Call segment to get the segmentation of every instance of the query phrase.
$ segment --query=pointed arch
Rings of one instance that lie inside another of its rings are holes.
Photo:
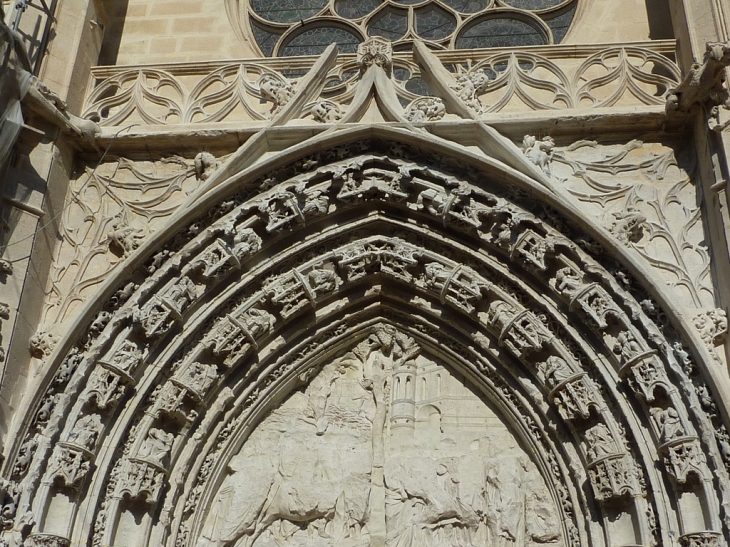
[[[648,289],[670,315],[655,287],[647,287],[640,268],[597,227],[587,230],[616,258],[620,258],[643,285],[625,285],[574,242],[586,234],[575,226],[581,215],[524,172],[505,164],[505,147],[497,160],[395,127],[344,129],[315,138],[242,171],[199,198],[142,247],[103,289],[104,309],[90,304],[52,357],[38,400],[29,403],[32,421],[21,426],[8,472],[21,482],[15,527],[16,537],[57,537],[60,541],[106,546],[134,528],[135,543],[155,545],[194,545],[228,461],[261,417],[325,360],[386,326],[414,339],[426,351],[438,347],[464,375],[508,416],[549,484],[562,517],[565,544],[652,544],[680,534],[686,544],[725,534],[727,475],[713,432],[713,421],[695,392],[708,389],[701,378],[686,376],[693,364],[672,324],[647,316],[635,297]],[[704,354],[679,317],[672,318],[702,362]],[[48,512],[67,515],[45,526]],[[598,522],[606,537],[598,538],[593,522]]]

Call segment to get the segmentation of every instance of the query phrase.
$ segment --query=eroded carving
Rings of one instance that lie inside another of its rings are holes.
[[[546,136],[539,140],[534,136],[526,135],[523,140],[523,151],[528,160],[542,170],[546,175],[551,176],[550,166],[551,156],[555,143],[551,136]]]
[[[469,411],[466,404],[454,408],[469,426],[452,426],[448,434],[440,424],[450,398],[477,401],[447,370],[422,357],[413,339],[388,325],[381,325],[350,351],[326,365],[310,381],[306,389],[294,395],[259,426],[230,465],[230,475],[224,480],[197,547],[236,545],[259,547],[276,538],[288,545],[310,540],[323,545],[389,545],[403,547],[432,547],[492,544],[516,547],[526,542],[561,545],[558,513],[534,465],[516,445],[504,425],[476,425],[477,407]]]
[[[421,123],[437,121],[443,118],[446,112],[444,103],[442,99],[434,97],[426,97],[417,99],[410,103],[406,110],[405,116],[408,121],[415,123]]]
[[[467,106],[480,115],[483,111],[483,107],[479,99],[479,95],[485,91],[489,81],[489,76],[483,69],[478,69],[458,76],[455,82],[450,86],[464,103]]]
[[[58,340],[58,339],[51,331],[41,330],[32,336],[29,341],[29,350],[32,356],[39,359],[46,359],[52,352],[54,347]]]
[[[165,468],[167,463],[168,458],[174,439],[174,435],[157,428],[152,428],[148,431],[146,439],[143,442],[137,455],[138,458],[160,468]]]
[[[721,309],[716,309],[704,312],[696,316],[694,320],[694,324],[706,346],[715,359],[715,360],[722,362],[716,351],[716,346],[724,344],[727,338],[728,328],[728,322],[725,310]]]
[[[730,41],[728,42],[711,42],[706,44],[706,50],[702,65],[694,63],[685,77],[679,85],[670,91],[667,97],[666,108],[667,112],[677,111],[688,112],[694,105],[704,105],[710,107],[719,105],[728,106],[730,95],[726,86],[726,69],[730,64]]]
[[[286,79],[279,75],[274,73],[265,73],[259,79],[257,83],[261,94],[263,98],[273,103],[272,110],[272,114],[277,112],[287,104],[294,94],[294,88]]]
[[[206,181],[220,166],[220,164],[212,154],[208,152],[199,152],[194,159],[194,165],[196,178],[200,181]]]
[[[337,104],[326,100],[321,100],[313,105],[311,108],[311,113],[314,120],[323,123],[333,123],[339,121],[342,117],[342,112]]]
[[[392,56],[393,54],[392,47],[389,41],[376,37],[370,37],[358,45],[357,54],[357,63],[363,73],[371,66],[379,66],[389,74],[392,67]]]

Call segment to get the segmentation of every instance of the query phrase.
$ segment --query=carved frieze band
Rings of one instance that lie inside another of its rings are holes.
[[[516,97],[529,110],[546,110],[612,106],[618,102],[640,105],[664,105],[666,94],[680,82],[679,69],[669,58],[647,47],[610,47],[595,53],[586,53],[583,61],[576,69],[574,55],[548,58],[528,52],[492,54],[480,60],[466,72],[456,75],[452,87],[463,102],[478,113],[500,112]],[[292,96],[297,83],[284,78],[266,59],[253,62],[226,64],[208,64],[208,72],[197,67],[105,67],[97,69],[92,76],[94,84],[86,99],[83,116],[104,125],[113,126],[133,120],[141,124],[164,125],[218,122],[237,119],[263,120],[286,104]],[[324,123],[338,121],[346,107],[358,79],[344,76],[356,73],[359,66],[356,61],[349,61],[332,69],[328,79],[331,89],[343,92],[328,92],[327,99],[311,104],[308,110],[314,120]],[[406,85],[408,80],[394,80],[398,94],[408,102],[403,115],[412,122],[437,121],[443,117],[446,108],[439,97],[417,97]],[[412,78],[420,78],[419,68],[409,59],[394,59],[391,63]],[[378,62],[379,54],[363,54],[363,64]],[[261,107],[261,101],[267,102],[266,110]]]

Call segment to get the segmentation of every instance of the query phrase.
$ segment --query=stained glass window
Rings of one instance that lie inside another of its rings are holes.
[[[304,20],[314,16],[326,6],[328,0],[251,0],[251,7],[256,14],[269,21],[276,22],[295,22]]]
[[[517,19],[501,17],[491,17],[473,25],[460,35],[456,42],[456,49],[463,49],[538,45],[547,43],[547,39],[537,27]]]
[[[513,7],[528,10],[542,10],[554,7],[564,2],[564,0],[502,0],[507,4]]]
[[[418,95],[428,96],[432,94],[430,87],[426,81],[419,77],[414,77],[409,80],[405,85],[406,90],[407,90]]]
[[[479,12],[487,8],[491,2],[488,0],[444,0],[445,3],[460,13],[470,14]]]
[[[395,10],[389,8],[378,13],[372,20],[368,28],[368,34],[371,36],[379,36],[392,41],[396,41],[405,35],[408,25],[408,12],[404,10]]]
[[[419,36],[428,40],[439,40],[450,36],[456,28],[456,19],[443,9],[433,4],[429,4],[424,8],[415,12],[416,31]]]
[[[369,14],[381,4],[381,0],[338,0],[336,4],[336,11],[339,15],[348,19],[358,19]]]
[[[250,33],[265,56],[316,55],[331,43],[337,43],[341,53],[353,53],[360,42],[368,36],[378,36],[391,41],[394,52],[411,50],[414,39],[421,39],[434,49],[460,49],[525,46],[558,43],[564,38],[574,19],[579,0],[249,0],[250,18]]]
[[[255,38],[264,55],[268,56],[272,56],[274,48],[280,37],[279,33],[272,32],[263,28],[256,23],[252,21],[252,30]]]
[[[314,26],[299,33],[292,38],[288,40],[279,53],[280,56],[320,55],[330,43],[337,43],[341,53],[354,53],[362,39],[353,32],[340,27],[332,26]]]
[[[545,21],[552,31],[555,43],[558,43],[563,40],[573,20],[577,6],[574,4],[563,12],[556,15],[556,16],[549,18],[545,18]]]

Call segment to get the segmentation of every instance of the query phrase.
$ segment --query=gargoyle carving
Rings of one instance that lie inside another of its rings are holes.
[[[713,42],[707,43],[703,64],[694,63],[683,81],[674,89],[667,94],[666,111],[688,112],[693,106],[709,104],[710,107],[720,105],[729,106],[730,94],[725,84],[726,78],[726,69],[730,64],[730,42]]]

